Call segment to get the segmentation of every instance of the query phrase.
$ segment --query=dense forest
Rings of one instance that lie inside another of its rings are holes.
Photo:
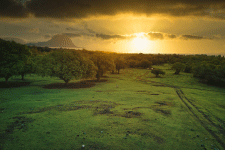
[[[0,61],[0,77],[5,79],[6,84],[8,79],[14,75],[21,76],[21,79],[24,80],[24,76],[31,73],[46,76],[57,77],[64,81],[67,85],[72,79],[83,79],[96,77],[95,78],[99,81],[104,74],[109,71],[112,73],[119,73],[121,69],[128,67],[129,68],[134,68],[151,69],[157,78],[161,74],[166,74],[161,70],[156,68],[152,68],[153,65],[162,65],[166,63],[171,64],[172,67],[170,68],[174,70],[174,75],[179,75],[180,72],[192,73],[194,78],[198,78],[200,82],[212,85],[221,86],[225,85],[225,58],[221,56],[208,56],[204,54],[200,55],[191,55],[169,54],[130,54],[107,52],[97,51],[79,50],[57,49],[52,49],[45,47],[28,46],[0,39],[0,54],[2,58]]]

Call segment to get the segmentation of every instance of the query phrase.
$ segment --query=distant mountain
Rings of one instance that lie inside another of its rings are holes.
[[[53,36],[51,40],[50,38],[50,40],[46,42],[30,43],[26,44],[29,46],[35,45],[36,46],[43,47],[58,48],[77,48],[73,43],[71,39],[66,35],[60,34]]]
[[[2,37],[0,38],[6,41],[15,41],[17,43],[24,44],[28,43],[24,40],[19,38],[13,37]]]

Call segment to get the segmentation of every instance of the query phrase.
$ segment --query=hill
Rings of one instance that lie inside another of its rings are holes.
[[[30,43],[26,45],[30,46],[33,45],[41,47],[59,48],[77,48],[72,41],[67,35],[59,34],[56,35],[52,37],[53,38],[48,41],[46,42]]]

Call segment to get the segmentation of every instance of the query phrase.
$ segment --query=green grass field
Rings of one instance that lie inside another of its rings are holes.
[[[105,82],[97,83],[96,86],[90,88],[70,89],[47,89],[43,88],[44,85],[54,83],[62,83],[64,82],[56,78],[44,78],[34,75],[27,75],[25,80],[32,83],[30,85],[16,88],[0,88],[1,101],[0,110],[1,110],[0,131],[0,149],[9,150],[24,149],[28,150],[53,149],[71,150],[84,149],[110,149],[139,150],[143,149],[158,150],[178,150],[225,149],[225,89],[199,83],[191,74],[182,73],[179,75],[174,75],[168,64],[163,66],[153,66],[165,71],[166,75],[157,78],[152,74],[150,70],[142,69],[123,69],[120,74],[108,74]],[[9,81],[19,81],[19,77],[13,77]]]

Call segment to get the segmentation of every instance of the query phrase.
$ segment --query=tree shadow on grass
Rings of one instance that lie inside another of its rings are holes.
[[[55,83],[46,85],[42,88],[51,89],[73,89],[86,88],[90,88],[96,85],[96,83],[109,81],[105,79],[101,79],[100,81],[94,80],[87,80],[81,81],[74,83],[67,83],[69,84],[61,83]]]
[[[20,82],[8,81],[10,82],[5,83],[7,82],[0,82],[0,88],[11,88],[24,86],[28,86],[31,82]]]

